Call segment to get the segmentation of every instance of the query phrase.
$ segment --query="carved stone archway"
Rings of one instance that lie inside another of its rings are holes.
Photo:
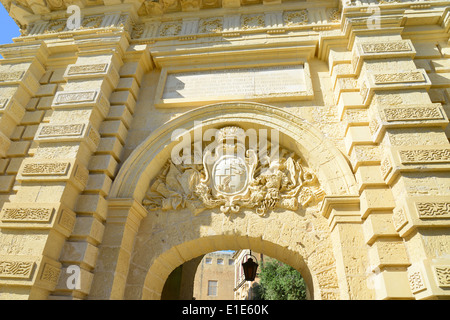
[[[288,263],[301,272],[306,279],[310,290],[316,299],[336,299],[349,297],[342,272],[338,272],[342,264],[339,254],[336,260],[336,248],[341,244],[332,242],[328,221],[323,215],[330,207],[330,199],[356,196],[355,179],[346,159],[336,147],[309,123],[281,109],[257,103],[221,103],[192,110],[170,121],[151,134],[130,156],[119,172],[110,192],[108,219],[105,234],[106,239],[116,237],[111,243],[107,240],[102,244],[99,258],[102,262],[97,269],[91,293],[92,298],[159,299],[163,286],[170,272],[183,263],[201,255],[216,250],[249,248]],[[243,129],[254,128],[272,129],[279,131],[279,143],[299,156],[308,169],[317,176],[318,183],[326,196],[325,201],[295,210],[275,207],[273,212],[265,216],[257,215],[252,208],[246,208],[234,214],[225,214],[214,208],[208,208],[197,216],[186,208],[169,211],[157,210],[149,213],[142,204],[151,182],[160,174],[179,138],[187,132],[193,134],[200,123],[203,130],[235,125]]]
[[[335,145],[316,128],[306,121],[282,109],[259,103],[239,102],[237,103],[220,103],[198,108],[188,112],[166,123],[152,133],[145,141],[140,144],[124,163],[117,175],[111,189],[110,198],[132,198],[138,201],[142,200],[149,184],[169,157],[172,149],[181,137],[183,131],[193,132],[198,124],[205,130],[212,127],[219,127],[239,123],[245,130],[249,125],[264,128],[274,129],[280,131],[280,144],[300,154],[316,174],[327,195],[352,195],[357,194],[356,182],[352,171],[346,159]],[[177,129],[180,135],[171,135]],[[326,183],[332,179],[334,183]]]

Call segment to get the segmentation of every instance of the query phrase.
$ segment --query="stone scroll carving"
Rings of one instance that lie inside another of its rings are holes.
[[[273,209],[278,208],[297,210],[323,198],[324,194],[318,183],[315,174],[303,167],[297,155],[284,149],[279,150],[278,156],[267,156],[263,160],[256,149],[246,148],[244,130],[237,127],[226,127],[219,130],[215,140],[204,149],[201,164],[186,164],[185,162],[178,164],[169,159],[149,188],[143,201],[143,205],[149,210],[172,210],[188,208],[195,216],[206,209],[219,208],[222,213],[237,213],[243,208],[253,209],[258,214],[263,216]]]

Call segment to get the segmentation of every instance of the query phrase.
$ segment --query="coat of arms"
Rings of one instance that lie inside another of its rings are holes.
[[[202,164],[196,164],[186,163],[176,164],[169,160],[163,168],[159,176],[152,182],[143,203],[148,210],[166,210],[188,208],[196,215],[206,209],[219,207],[222,213],[237,213],[243,208],[250,208],[255,210],[257,214],[264,215],[270,210],[278,207],[293,210],[297,210],[300,206],[304,207],[312,202],[321,200],[324,194],[318,183],[315,174],[305,169],[300,163],[299,157],[283,148],[276,157],[265,157],[264,161],[258,158],[257,146],[246,146],[246,136],[243,129],[233,126],[221,128],[217,133],[215,141],[206,146],[203,152]]]
[[[245,133],[243,129],[236,127],[225,127],[219,131],[216,141],[209,145],[206,149],[203,158],[203,163],[205,170],[205,178],[200,181],[211,188],[212,196],[218,199],[222,199],[226,202],[221,206],[221,211],[226,212],[230,211],[235,212],[239,211],[239,206],[236,201],[244,198],[248,193],[248,187],[253,178],[254,171],[258,162],[255,150],[251,149],[246,150],[245,145]]]

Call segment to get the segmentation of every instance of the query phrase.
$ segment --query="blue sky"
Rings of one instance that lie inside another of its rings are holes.
[[[15,24],[14,20],[9,16],[5,8],[0,3],[0,44],[13,43],[12,38],[16,37],[20,35],[19,27]]]

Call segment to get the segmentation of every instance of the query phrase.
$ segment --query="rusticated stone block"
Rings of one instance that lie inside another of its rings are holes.
[[[107,98],[100,90],[85,90],[83,91],[61,91],[57,92],[54,99],[52,104],[52,108],[57,109],[64,108],[85,107],[89,107],[96,108],[100,113],[105,118],[109,110],[109,102]]]
[[[371,42],[357,43],[354,47],[352,55],[352,61],[353,72],[358,75],[361,70],[363,62],[367,60],[377,59],[408,58],[413,59],[416,53],[415,49],[410,40],[397,40],[395,41],[385,41],[381,42],[377,41]]]
[[[383,269],[386,267],[390,267],[409,266],[410,264],[404,243],[400,241],[382,240],[384,241],[377,241],[370,247],[369,252],[369,257],[370,263],[372,270],[379,269]]]
[[[404,197],[400,200],[401,206],[400,212],[396,215],[403,215],[397,217],[396,227],[399,232],[400,236],[404,237],[405,236],[418,227],[435,228],[444,228],[450,226],[450,202],[449,197],[444,195],[440,196],[434,196],[431,195],[427,196]]]
[[[100,140],[100,136],[97,130],[91,125],[87,123],[56,124],[42,123],[39,127],[36,133],[35,141],[42,142],[60,142],[83,141],[87,143],[93,153],[97,148]]]
[[[390,149],[390,154],[384,155],[381,164],[383,178],[384,178],[387,184],[391,184],[401,172],[444,171],[448,170],[448,165],[450,162],[450,147],[447,145],[428,145],[426,146],[392,146]]]
[[[379,238],[399,237],[395,229],[392,219],[392,214],[388,212],[386,213],[374,213],[376,212],[370,214],[364,222],[363,225],[364,236],[367,244],[372,244]]]
[[[55,160],[44,159],[26,158],[22,163],[17,176],[17,181],[33,181],[37,182],[52,181],[68,181],[81,190],[85,187],[89,174],[88,170],[74,159],[69,159],[65,160],[61,159]]]
[[[362,191],[360,198],[361,200],[361,216],[364,220],[372,211],[380,211],[392,210],[395,206],[395,202],[394,198],[390,189],[366,189]]]
[[[450,286],[450,259],[446,258],[439,258],[437,259],[425,259],[419,262],[417,262],[408,268],[408,278],[411,290],[413,293],[416,299],[429,299],[438,296],[444,297],[448,295],[448,289]]]

